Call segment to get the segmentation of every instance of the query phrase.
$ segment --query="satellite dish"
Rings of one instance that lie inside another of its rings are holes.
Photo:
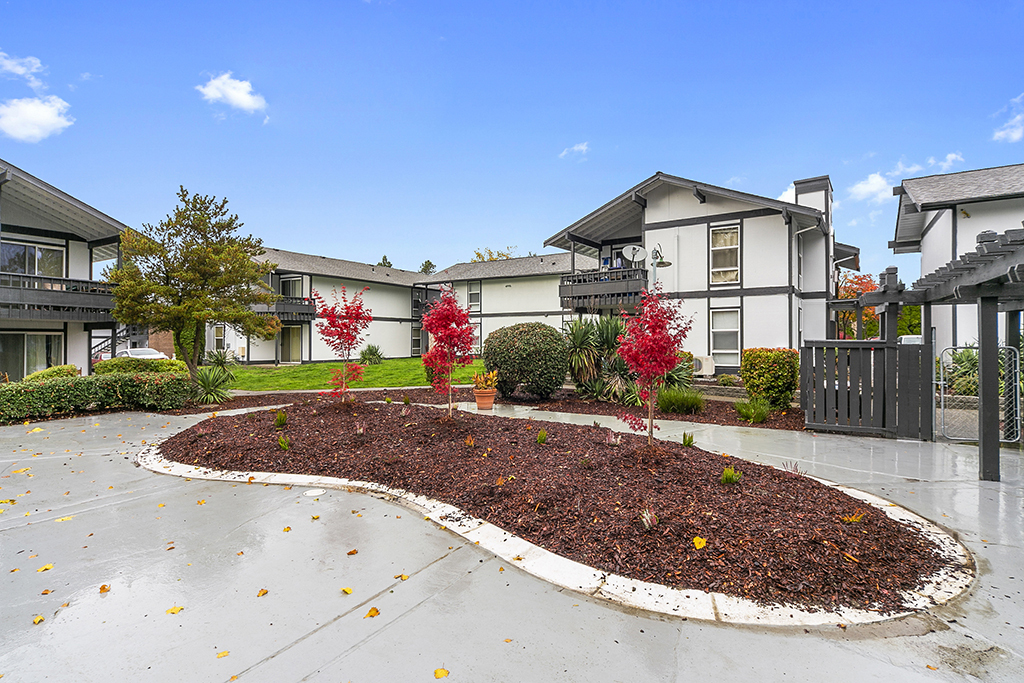
[[[647,256],[647,251],[642,246],[636,245],[627,245],[622,248],[622,255],[632,262],[643,261]]]

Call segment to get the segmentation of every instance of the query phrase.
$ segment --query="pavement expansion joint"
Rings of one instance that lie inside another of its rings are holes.
[[[948,564],[945,568],[927,578],[920,590],[906,592],[902,597],[911,610],[893,614],[882,614],[876,611],[845,608],[834,610],[813,610],[787,605],[764,605],[735,595],[674,588],[601,571],[555,554],[449,504],[399,489],[392,489],[377,483],[335,477],[259,472],[244,472],[197,467],[166,460],[159,452],[161,441],[146,445],[136,458],[137,464],[156,473],[198,479],[326,488],[364,493],[414,509],[436,524],[540,579],[557,586],[624,606],[672,616],[734,624],[754,624],[770,626],[817,626],[837,623],[864,624],[898,619],[948,602],[969,589],[975,578],[973,559],[965,547],[939,526],[908,510],[878,496],[818,479],[878,509],[893,519],[914,527],[935,543]]]

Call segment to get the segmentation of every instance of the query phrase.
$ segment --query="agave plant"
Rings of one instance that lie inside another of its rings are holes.
[[[599,352],[605,360],[611,360],[616,357],[617,350],[619,346],[618,338],[625,333],[625,324],[619,316],[601,317],[596,324],[597,344]]]
[[[597,330],[595,323],[591,320],[577,319],[566,323],[564,332],[569,351],[569,371],[574,381],[577,385],[588,382],[596,377],[600,369]]]
[[[211,365],[200,367],[197,371],[193,388],[195,401],[202,404],[210,404],[221,403],[232,398],[232,394],[225,387],[233,380],[229,372],[219,367]]]
[[[231,368],[237,366],[239,363],[233,351],[229,350],[211,350],[206,353],[204,361],[207,366],[218,368],[226,372],[232,382],[235,378]]]

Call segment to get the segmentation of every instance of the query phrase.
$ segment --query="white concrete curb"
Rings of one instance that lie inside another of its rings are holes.
[[[680,590],[604,572],[557,555],[448,504],[402,490],[372,483],[333,477],[221,470],[186,465],[164,459],[159,452],[160,443],[148,444],[136,458],[137,464],[154,472],[182,477],[247,483],[252,477],[252,483],[315,487],[361,492],[400,504],[422,513],[425,517],[540,579],[561,587],[626,606],[673,616],[736,624],[755,624],[772,626],[846,624],[863,624],[899,618],[947,602],[967,589],[974,579],[973,563],[967,550],[938,526],[904,508],[876,496],[855,489],[824,482],[880,510],[893,519],[917,528],[937,545],[950,566],[929,577],[922,590],[903,594],[904,601],[913,606],[911,611],[886,615],[867,610],[843,609],[832,611],[813,611],[785,605],[766,606],[736,596],[692,590]]]

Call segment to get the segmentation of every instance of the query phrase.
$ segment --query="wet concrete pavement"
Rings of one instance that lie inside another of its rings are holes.
[[[968,595],[922,616],[862,627],[780,628],[740,627],[651,615],[552,587],[398,505],[342,490],[305,497],[306,489],[181,479],[136,468],[132,458],[141,448],[202,418],[123,413],[0,428],[0,500],[16,500],[0,508],[0,671],[4,681],[243,681],[427,681],[443,666],[452,681],[573,681],[804,680],[809,681],[1024,680],[1024,542],[1020,454],[1006,452],[1001,484],[976,482],[976,456],[971,448],[666,422],[658,436],[677,439],[683,430],[695,433],[697,446],[774,464],[796,461],[808,473],[879,494],[955,531],[979,560],[979,580]],[[594,416],[556,416],[514,408],[519,416],[593,423]]]

